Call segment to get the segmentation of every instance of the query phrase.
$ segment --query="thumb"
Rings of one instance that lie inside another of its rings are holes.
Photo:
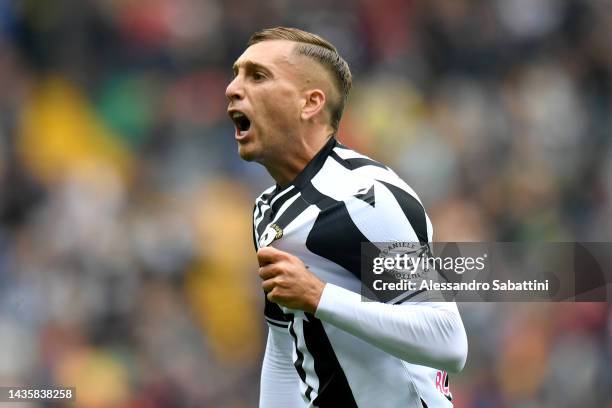
[[[257,256],[260,267],[264,266],[268,264],[273,263],[288,256],[289,254],[285,252],[270,246],[261,248],[257,252]]]

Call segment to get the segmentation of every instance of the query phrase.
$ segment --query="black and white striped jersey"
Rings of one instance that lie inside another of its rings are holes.
[[[299,257],[326,285],[315,315],[282,307],[266,300],[264,315],[270,327],[262,373],[260,406],[266,408],[323,407],[452,407],[446,370],[458,371],[464,364],[467,347],[464,329],[455,304],[411,300],[398,305],[360,301],[361,243],[366,242],[431,242],[432,226],[416,193],[389,168],[344,146],[333,137],[288,187],[273,186],[265,191],[255,202],[253,238],[257,249],[270,245]]]

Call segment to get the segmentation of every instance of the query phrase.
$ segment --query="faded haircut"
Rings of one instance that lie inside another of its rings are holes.
[[[340,101],[328,101],[332,128],[337,132],[339,124],[352,84],[352,76],[348,64],[339,54],[337,50],[331,43],[319,36],[296,28],[277,27],[264,29],[255,33],[248,41],[247,46],[270,40],[288,40],[298,43],[294,50],[298,55],[302,55],[312,59],[320,64],[331,73],[335,81],[335,86],[340,96]]]

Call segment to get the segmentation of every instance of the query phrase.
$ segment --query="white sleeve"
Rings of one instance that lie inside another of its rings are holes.
[[[431,367],[451,372],[459,372],[464,366],[467,356],[467,338],[462,321],[455,303],[434,302],[410,303],[395,305],[373,302],[364,302],[358,294],[327,282],[322,295],[315,316],[407,362]]]
[[[292,351],[293,343],[286,329],[280,329],[269,327],[267,342],[263,363],[261,376],[259,408],[304,408],[305,404],[301,396],[299,385],[299,378],[296,370],[293,364]]]

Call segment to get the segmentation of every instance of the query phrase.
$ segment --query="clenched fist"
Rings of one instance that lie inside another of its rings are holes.
[[[301,310],[314,314],[316,310],[325,285],[321,280],[308,270],[302,261],[297,257],[272,247],[263,247],[257,253],[258,261],[260,266],[259,275],[263,281],[262,287],[267,297],[270,301],[289,308]]]

